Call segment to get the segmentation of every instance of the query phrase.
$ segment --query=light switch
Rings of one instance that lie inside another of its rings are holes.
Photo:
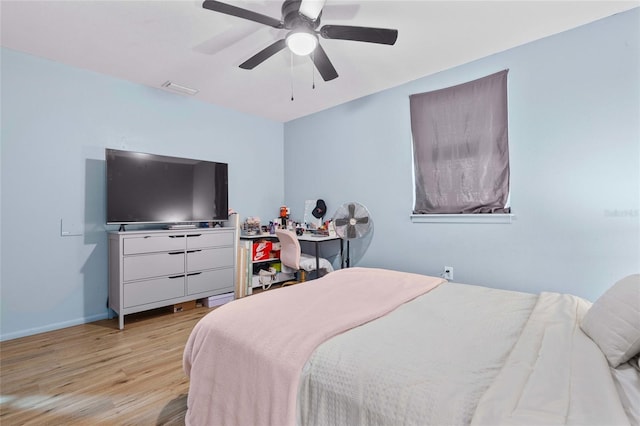
[[[70,220],[61,219],[61,236],[79,236],[83,235],[84,231],[84,226],[83,222]]]

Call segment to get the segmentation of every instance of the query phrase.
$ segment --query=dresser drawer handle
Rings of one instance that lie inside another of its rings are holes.
[[[190,273],[186,275],[188,276],[193,276],[202,274],[202,272],[193,272],[195,273]]]
[[[187,237],[198,237],[202,235],[203,234],[191,234],[187,235]]]
[[[170,276],[167,278],[171,279],[175,279],[182,278],[184,277],[184,274],[180,275]]]
[[[177,255],[185,253],[182,251],[176,251],[178,252],[168,252],[169,255]]]
[[[187,253],[192,253],[199,252],[203,251],[201,249],[197,249],[195,250],[188,250]]]
[[[170,235],[169,238],[183,238],[186,236],[184,235]]]

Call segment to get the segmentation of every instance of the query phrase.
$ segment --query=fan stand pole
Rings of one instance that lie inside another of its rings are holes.
[[[351,241],[347,240],[347,250],[346,267],[349,268],[350,266],[350,242]]]

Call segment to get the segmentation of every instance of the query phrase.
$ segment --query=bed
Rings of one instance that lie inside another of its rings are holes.
[[[593,305],[579,297],[554,293],[530,294],[448,282],[439,278],[382,269],[351,268],[333,272],[321,279],[240,299],[212,311],[195,326],[184,349],[183,367],[190,380],[186,421],[188,425],[519,425],[544,424],[609,425],[639,424],[640,397],[640,275],[629,276],[616,284]]]

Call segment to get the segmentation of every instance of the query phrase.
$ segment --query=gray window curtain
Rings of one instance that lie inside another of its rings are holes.
[[[506,207],[509,191],[509,171],[507,95],[507,69],[497,73],[463,84],[435,91],[411,95],[410,103],[415,179],[415,197],[414,214],[509,213],[510,209]]]

